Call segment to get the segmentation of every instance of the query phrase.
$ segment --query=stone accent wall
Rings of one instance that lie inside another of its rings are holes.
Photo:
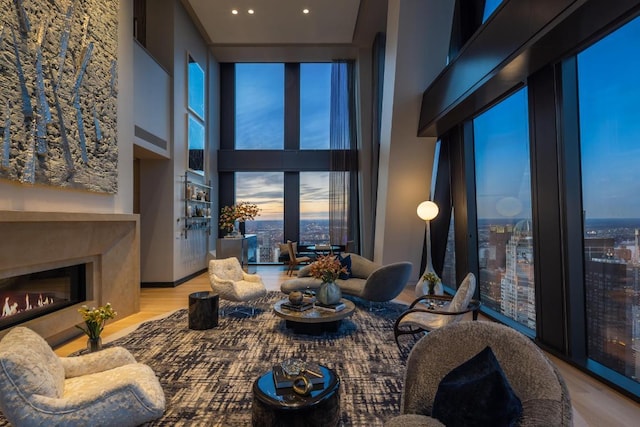
[[[43,184],[84,189],[97,192],[117,193],[117,58],[118,0],[0,0],[3,13],[0,25],[0,177],[28,184]]]

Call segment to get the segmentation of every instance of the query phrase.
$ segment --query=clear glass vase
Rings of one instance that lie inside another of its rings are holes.
[[[87,351],[89,352],[93,352],[100,351],[102,348],[102,341],[101,337],[93,338],[89,337],[87,341]]]

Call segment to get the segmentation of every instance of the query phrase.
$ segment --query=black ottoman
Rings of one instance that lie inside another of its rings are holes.
[[[189,329],[200,330],[210,329],[218,325],[218,317],[219,295],[212,292],[203,291],[205,292],[197,292],[189,295],[189,302],[188,325]]]

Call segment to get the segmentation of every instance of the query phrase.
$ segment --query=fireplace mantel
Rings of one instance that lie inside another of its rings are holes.
[[[8,211],[0,211],[0,278],[79,263],[87,263],[90,267],[87,272],[88,287],[86,304],[90,306],[104,305],[108,301],[115,307],[119,318],[139,312],[140,278],[139,231],[139,216],[134,214],[110,214]],[[78,304],[23,323],[53,343],[61,339],[81,321],[77,309],[83,304]],[[7,332],[0,330],[0,337]]]

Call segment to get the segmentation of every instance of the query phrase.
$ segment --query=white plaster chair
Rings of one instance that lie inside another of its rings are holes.
[[[256,274],[249,274],[244,272],[237,258],[231,256],[230,258],[209,260],[209,276],[211,286],[214,292],[218,293],[219,297],[226,300],[236,302],[247,302],[261,297],[266,295],[266,288],[260,276]],[[233,311],[243,312],[242,307],[238,306]],[[252,305],[250,314],[254,315],[254,308]]]
[[[27,327],[14,327],[0,340],[0,409],[8,421],[14,426],[42,426],[46,425],[65,426],[93,425],[110,426],[136,426],[161,417],[165,409],[165,397],[158,379],[149,366],[137,363],[131,353],[121,347],[113,347],[97,352],[75,357],[58,357],[42,337]]]
[[[399,316],[394,325],[394,335],[396,343],[400,348],[399,336],[406,334],[415,335],[441,328],[447,325],[459,322],[463,317],[465,313],[473,312],[473,320],[476,320],[480,305],[479,301],[472,300],[476,287],[476,279],[474,273],[468,273],[461,283],[453,297],[434,295],[425,295],[414,300],[407,310]]]

